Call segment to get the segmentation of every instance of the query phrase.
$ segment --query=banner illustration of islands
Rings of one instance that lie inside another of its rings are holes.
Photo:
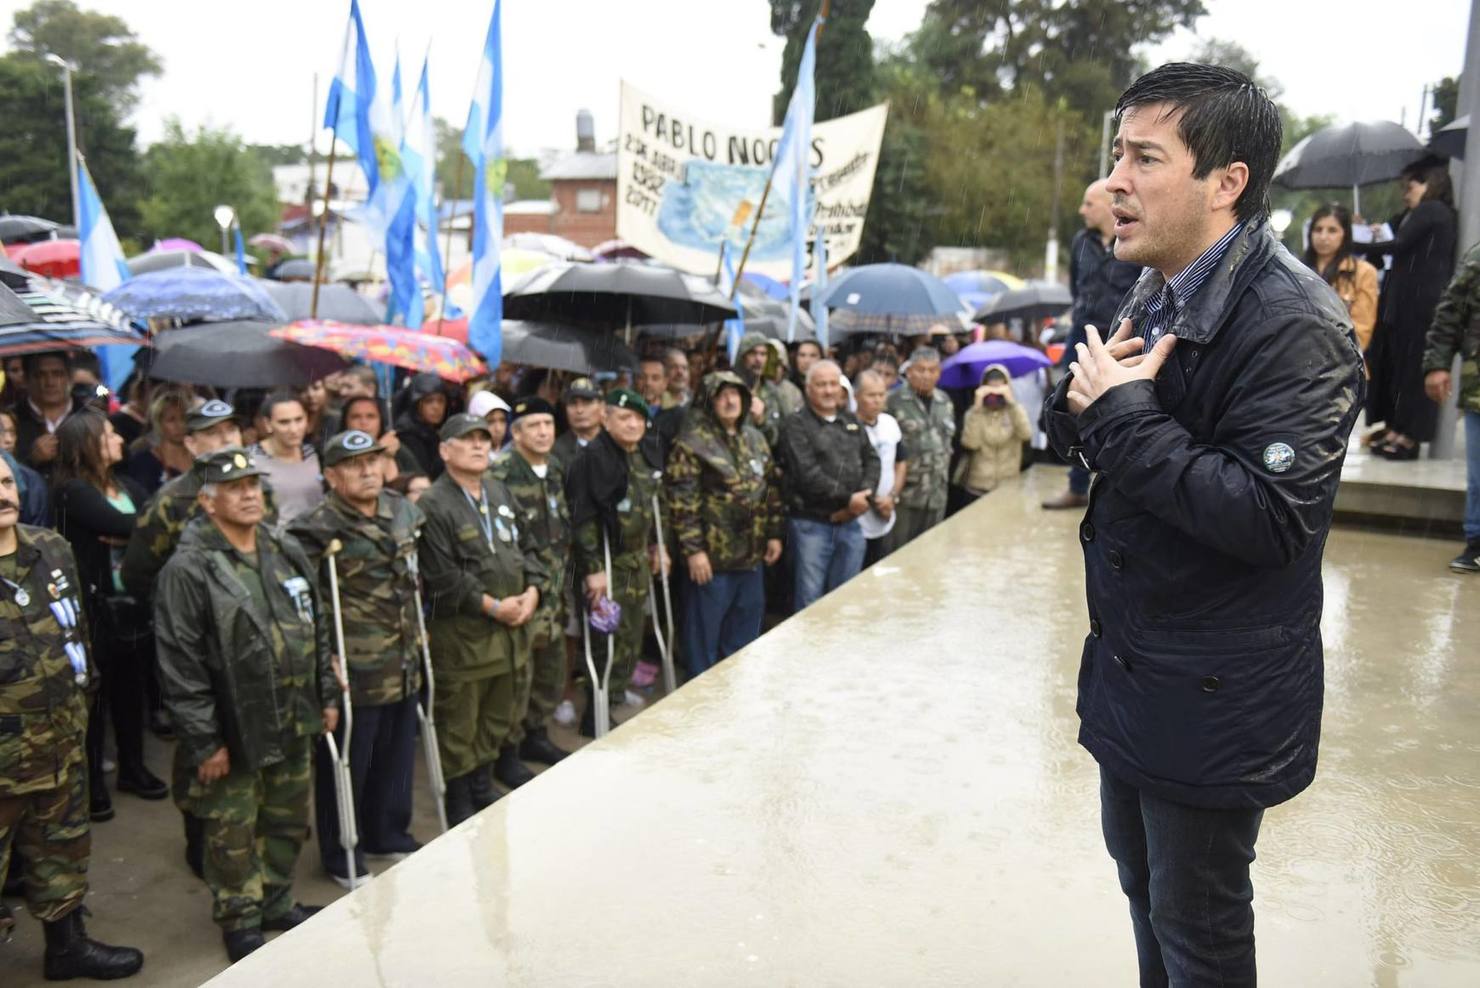
[[[781,128],[738,129],[706,121],[661,102],[622,82],[618,153],[617,236],[662,262],[693,274],[715,275],[721,242],[728,240],[737,259],[745,246],[781,134]],[[829,267],[841,264],[858,251],[887,116],[887,103],[813,125],[812,160],[815,169],[813,227],[806,233],[810,257],[815,229],[824,230]],[[774,183],[745,269],[783,282],[792,278],[788,192],[781,181]]]

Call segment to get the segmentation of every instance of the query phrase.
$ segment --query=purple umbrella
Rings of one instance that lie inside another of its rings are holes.
[[[197,253],[203,252],[204,248],[199,244],[186,238],[168,238],[161,240],[157,240],[149,252],[156,252],[174,250],[186,250]]]
[[[971,344],[943,362],[939,388],[976,388],[981,382],[981,376],[986,367],[992,364],[1003,364],[1014,378],[1051,366],[1051,361],[1045,354],[1026,346],[1005,340],[989,340]]]

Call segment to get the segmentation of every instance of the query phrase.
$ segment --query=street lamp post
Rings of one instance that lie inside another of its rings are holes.
[[[71,62],[53,53],[45,56],[46,60],[62,69],[63,75],[66,132],[72,211],[72,225],[76,228],[80,228],[80,209],[75,118],[73,101],[72,76],[75,67]]]
[[[220,229],[221,235],[221,253],[223,257],[228,255],[228,233],[236,219],[235,211],[230,205],[222,204],[214,208],[213,216]]]

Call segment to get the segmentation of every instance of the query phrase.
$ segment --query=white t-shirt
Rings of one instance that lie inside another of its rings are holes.
[[[881,474],[875,490],[876,498],[892,494],[896,453],[902,437],[902,431],[895,418],[886,412],[881,412],[874,425],[864,425],[868,437],[879,457]],[[857,519],[865,537],[871,539],[879,538],[891,531],[897,518],[897,513],[885,518],[871,508]]]

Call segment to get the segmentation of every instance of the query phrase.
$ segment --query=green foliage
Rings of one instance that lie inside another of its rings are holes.
[[[279,145],[255,145],[248,145],[248,150],[256,155],[271,166],[288,165],[306,163],[309,159],[304,145],[295,144]]]
[[[437,148],[436,175],[443,199],[470,199],[473,194],[474,176],[472,167],[462,151],[463,129],[454,127],[443,118],[433,117]],[[548,198],[551,192],[550,183],[540,177],[538,160],[530,159],[509,159],[507,163],[506,184],[508,188],[505,199],[535,200]]]
[[[219,243],[220,233],[212,213],[219,203],[234,207],[244,236],[277,229],[279,216],[270,164],[229,130],[202,127],[188,134],[177,119],[168,120],[164,138],[145,153],[144,164],[148,193],[141,206],[144,231],[149,239],[183,236],[208,246]]]
[[[1429,125],[1431,133],[1440,129],[1456,119],[1459,95],[1458,78],[1450,76],[1442,79],[1433,85],[1432,92],[1433,105]]]
[[[90,78],[96,82],[96,91],[120,114],[126,116],[137,102],[136,86],[142,77],[160,75],[162,65],[157,55],[137,38],[122,18],[80,9],[70,0],[37,0],[31,7],[15,12],[9,40],[17,53],[38,60],[47,53],[57,54],[75,64],[77,79]]]
[[[859,111],[877,102],[872,43],[865,26],[875,0],[831,0],[828,18],[817,43],[815,79],[817,97],[815,119],[821,121]],[[774,123],[779,126],[784,119],[808,32],[821,8],[821,0],[770,0],[772,32],[787,39],[782,60],[781,87],[773,102]]]
[[[72,209],[67,157],[63,90],[57,69],[34,58],[13,53],[0,58],[0,90],[6,98],[5,124],[0,129],[0,211],[32,214],[70,223]],[[74,81],[74,101],[77,113],[79,146],[120,239],[137,236],[140,220],[138,207],[142,182],[133,129],[127,127],[97,79],[79,74]]]

